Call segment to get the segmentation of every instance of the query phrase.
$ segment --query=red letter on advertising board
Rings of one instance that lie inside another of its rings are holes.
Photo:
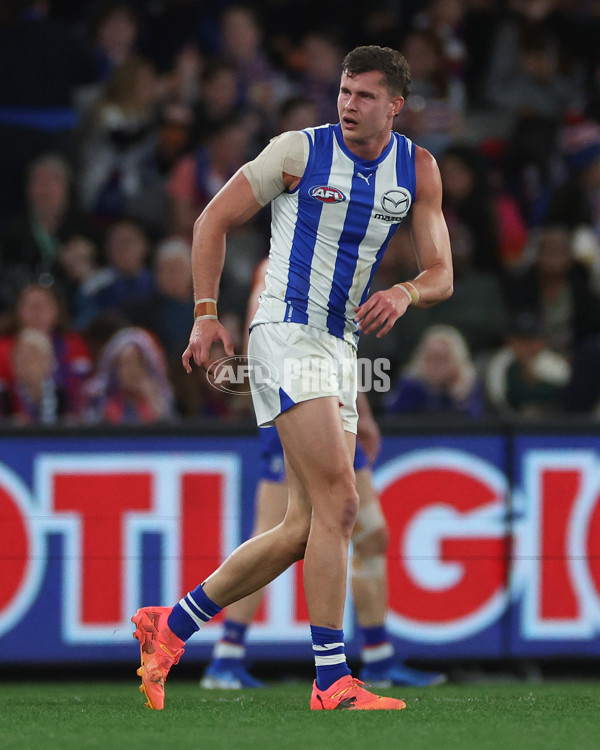
[[[222,541],[223,534],[222,525],[224,508],[223,497],[224,473],[206,473],[186,473],[182,475],[181,525],[180,529],[182,557],[181,566],[182,596],[194,588],[213,572],[223,562]]]
[[[600,495],[596,499],[596,503],[590,518],[586,542],[586,549],[591,580],[592,580],[596,591],[600,598]]]
[[[22,513],[8,492],[0,485],[0,612],[4,611],[19,592],[24,582],[30,558],[30,542]]]
[[[447,564],[456,563],[460,565],[461,576],[451,585],[438,589],[425,588],[411,575],[403,553],[411,527],[417,516],[431,506],[444,505],[465,516],[499,500],[492,488],[482,481],[457,469],[450,468],[438,469],[434,467],[409,471],[386,487],[381,496],[382,505],[390,528],[389,563],[390,568],[389,583],[390,604],[393,611],[403,617],[416,622],[435,624],[449,623],[474,614],[507,585],[507,543],[505,538],[491,535],[487,537],[452,537],[450,533],[441,539],[438,553],[440,561]]]
[[[53,495],[55,511],[59,513],[73,513],[78,517],[82,528],[80,559],[67,563],[81,566],[81,622],[85,625],[100,625],[122,621],[124,547],[124,518],[127,513],[151,510],[151,500],[152,476],[148,473],[116,473],[94,474],[89,473],[55,474],[53,478],[54,488]]]
[[[581,471],[577,469],[545,470],[541,476],[540,519],[540,614],[542,620],[565,619],[578,619],[580,615],[580,607],[569,568],[569,553],[567,547],[569,522],[578,498],[581,481]]]

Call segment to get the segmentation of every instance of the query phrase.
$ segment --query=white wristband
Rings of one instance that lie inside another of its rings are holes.
[[[396,284],[394,286],[401,288],[409,298],[411,304],[416,304],[419,302],[420,296],[418,289],[412,283],[407,281]]]
[[[412,304],[412,297],[409,291],[404,284],[400,283],[399,284],[395,284],[394,286],[401,289],[406,295],[408,299],[410,304]]]

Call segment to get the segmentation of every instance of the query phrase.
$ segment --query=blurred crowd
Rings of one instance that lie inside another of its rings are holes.
[[[412,70],[412,91],[394,126],[437,157],[443,180],[443,207],[450,232],[455,271],[455,293],[449,301],[427,310],[410,310],[387,337],[361,340],[360,356],[390,361],[391,391],[369,394],[377,415],[443,413],[477,419],[487,415],[549,416],[574,413],[600,417],[600,109],[600,2],[589,0],[378,0],[367,3],[264,0],[258,5],[227,0],[2,0],[0,11],[0,419],[3,424],[128,424],[202,419],[237,420],[251,416],[249,397],[216,390],[201,370],[186,376],[180,361],[191,329],[193,304],[190,249],[194,220],[223,184],[279,132],[335,121],[341,59],[352,46],[374,43],[402,50]],[[267,209],[230,235],[219,298],[220,317],[240,351],[254,268],[269,250],[269,213]],[[417,274],[409,222],[397,232],[374,280],[373,291]]]

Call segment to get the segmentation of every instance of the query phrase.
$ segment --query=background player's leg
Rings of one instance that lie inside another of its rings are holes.
[[[359,515],[353,536],[353,551],[351,585],[356,617],[361,629],[384,624],[387,611],[387,581],[386,556],[388,541],[387,525],[380,509],[379,502],[372,480],[370,469],[363,469],[356,472],[356,485],[360,501]]]
[[[392,685],[409,685],[419,687],[440,684],[446,680],[446,675],[440,672],[420,670],[407,666],[402,660],[398,659],[386,626],[387,604],[387,562],[388,528],[382,512],[370,469],[363,469],[356,472],[356,479],[360,500],[360,509],[353,539],[353,551],[351,584],[358,628],[363,644],[361,651],[362,667],[360,678],[374,687],[388,687]]]
[[[255,537],[278,526],[284,519],[288,502],[288,490],[286,482],[280,483],[262,480],[258,484],[255,505],[255,519],[251,538]],[[237,622],[249,624],[254,617],[264,595],[264,589],[260,589],[252,594],[230,605],[227,609],[227,617]]]
[[[215,644],[209,665],[201,681],[201,685],[206,688],[237,689],[263,686],[247,670],[245,665],[246,647],[246,631],[255,616],[264,596],[264,589],[260,589],[252,594],[232,604],[227,609],[222,638]],[[255,504],[255,516],[252,536],[257,536],[275,527],[283,521],[288,501],[288,493],[286,481],[278,482],[262,479],[257,486]]]

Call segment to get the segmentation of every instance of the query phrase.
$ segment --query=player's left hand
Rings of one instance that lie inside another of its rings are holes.
[[[361,332],[366,334],[377,331],[376,338],[381,338],[390,331],[395,323],[406,311],[409,306],[410,301],[405,293],[397,287],[393,287],[375,293],[362,305],[355,308],[355,319]]]

